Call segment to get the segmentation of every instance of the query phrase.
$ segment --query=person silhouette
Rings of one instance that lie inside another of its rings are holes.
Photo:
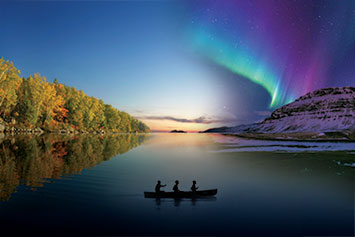
[[[173,191],[176,193],[180,192],[179,188],[178,187],[179,181],[177,180],[176,179],[175,184],[173,187]]]
[[[191,186],[191,188],[192,192],[196,192],[198,188],[197,186],[196,188],[196,182],[194,179],[192,183],[194,184]]]
[[[165,187],[167,185],[162,185],[160,180],[158,180],[156,185],[155,188],[155,192],[157,193],[162,192],[164,192],[160,190],[161,187]]]

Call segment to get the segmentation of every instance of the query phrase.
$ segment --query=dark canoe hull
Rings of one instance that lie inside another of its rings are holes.
[[[203,190],[194,192],[188,191],[190,192],[183,192],[183,191],[178,193],[170,192],[162,192],[158,193],[154,192],[144,192],[144,197],[147,198],[200,198],[211,197],[217,194],[217,189],[212,189],[210,190]]]

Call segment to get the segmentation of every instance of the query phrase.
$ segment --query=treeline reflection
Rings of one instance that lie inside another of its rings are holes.
[[[0,138],[0,201],[8,201],[19,185],[25,185],[35,189],[42,186],[46,179],[57,179],[64,175],[78,174],[84,169],[93,167],[118,155],[124,153],[141,144],[147,139],[147,135],[123,134],[118,135],[109,135],[101,136],[95,135],[91,136],[83,135],[70,136],[48,135],[38,136],[26,135]]]

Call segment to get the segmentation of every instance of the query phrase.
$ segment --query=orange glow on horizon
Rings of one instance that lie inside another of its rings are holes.
[[[147,124],[150,128],[152,132],[169,132],[173,130],[182,130],[188,132],[195,133],[201,131],[207,130],[207,129],[220,126],[221,125],[216,124],[212,124],[194,123],[184,123],[168,120],[155,120],[143,119],[142,121]]]

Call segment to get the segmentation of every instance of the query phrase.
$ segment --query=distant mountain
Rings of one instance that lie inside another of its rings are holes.
[[[258,127],[261,123],[255,123],[253,124],[240,125],[233,127],[224,127],[212,128],[204,131],[201,133],[240,133],[255,132]]]
[[[310,134],[319,133],[316,137],[330,138],[326,135],[338,136],[346,138],[349,134],[353,134],[355,130],[355,87],[344,87],[340,88],[327,88],[314,91],[303,96],[291,103],[281,107],[273,112],[270,117],[266,118],[263,122],[246,125],[241,125],[233,127],[227,127],[215,128],[204,131],[210,133],[229,133],[244,134],[248,136],[248,134],[289,134],[294,133]],[[340,134],[335,132],[344,132]]]

